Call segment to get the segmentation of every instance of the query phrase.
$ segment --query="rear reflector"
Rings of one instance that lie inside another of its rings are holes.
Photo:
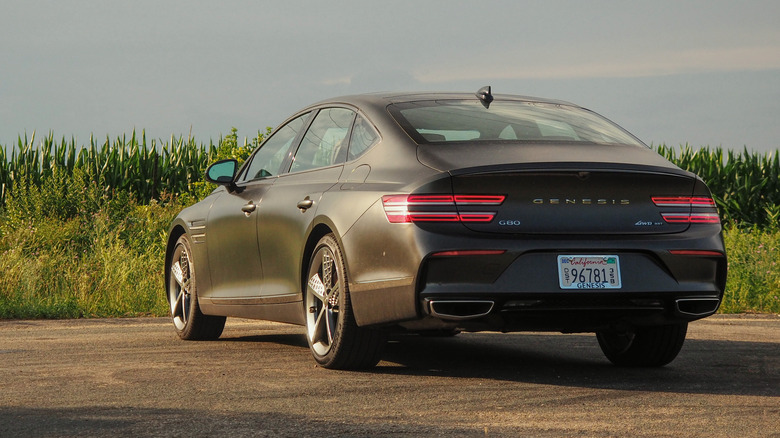
[[[722,253],[717,251],[699,250],[670,250],[669,252],[674,255],[697,256],[711,256],[722,257],[725,255]]]
[[[432,257],[459,256],[472,256],[495,255],[500,255],[504,254],[507,250],[454,250],[452,251],[447,251],[439,252],[431,254]]]
[[[383,208],[390,223],[435,222],[491,222],[498,213],[491,211],[459,212],[455,206],[469,206],[473,207],[486,206],[497,206],[502,204],[505,199],[505,195],[429,195],[388,195],[382,197]],[[452,208],[441,208],[451,206]]]

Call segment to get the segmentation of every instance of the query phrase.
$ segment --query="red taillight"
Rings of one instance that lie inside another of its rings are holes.
[[[442,205],[449,205],[454,204],[454,197],[450,195],[410,195],[408,196],[402,196],[400,197],[406,199],[406,202],[410,204],[429,205],[427,204]]]
[[[487,211],[461,212],[454,206],[497,206],[502,204],[505,199],[505,195],[440,195],[427,194],[423,195],[388,195],[382,197],[383,208],[390,223],[435,222],[491,222],[496,216],[497,212]]]
[[[505,195],[455,195],[454,198],[457,205],[501,205],[505,199]]]
[[[681,196],[677,197],[652,197],[652,200],[656,206],[663,207],[708,207],[713,208],[715,207],[715,203],[713,199],[708,197],[684,197]]]
[[[501,255],[507,252],[504,250],[454,250],[452,251],[444,251],[431,254],[432,257],[472,256],[495,255]]]
[[[715,224],[721,222],[717,213],[662,213],[662,216],[665,222],[672,224],[680,224],[684,223],[695,224]]]
[[[715,201],[711,197],[701,196],[663,196],[661,197],[652,197],[652,202],[658,207],[666,209],[678,209],[678,211],[673,211],[661,212],[661,216],[666,223],[673,224],[715,224],[720,223],[720,219],[717,213]]]
[[[494,218],[496,214],[495,212],[484,212],[486,213],[479,212],[474,213],[463,213],[459,214],[460,221],[465,222],[491,222]]]
[[[460,219],[457,213],[425,213],[423,212],[419,213],[415,212],[413,213],[408,213],[407,218],[408,216],[410,222],[458,222]]]

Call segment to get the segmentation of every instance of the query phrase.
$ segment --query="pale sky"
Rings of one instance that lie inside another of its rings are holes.
[[[102,139],[145,129],[149,139],[191,134],[202,143],[238,128],[241,137],[275,126],[299,108],[327,97],[372,91],[473,91],[490,84],[494,92],[562,99],[587,107],[618,123],[649,144],[691,144],[774,152],[780,147],[780,11],[779,1],[492,1],[417,0],[409,1],[216,1],[0,0],[0,145],[11,146],[20,134],[75,136],[78,144],[86,144],[91,133]]]

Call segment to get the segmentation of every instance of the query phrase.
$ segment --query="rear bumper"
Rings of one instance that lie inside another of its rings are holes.
[[[533,251],[517,254],[511,252],[498,256],[464,257],[429,257],[424,262],[418,285],[418,295],[423,313],[429,317],[450,322],[465,330],[551,330],[567,332],[596,331],[618,326],[658,325],[691,321],[716,313],[722,298],[726,272],[726,256],[675,256],[666,251],[661,252],[628,250],[600,251],[605,254],[616,254],[620,257],[622,284],[621,289],[603,290],[583,290],[561,289],[558,282],[557,254],[571,252],[568,248],[564,251]]]
[[[568,332],[592,332],[621,327],[627,328],[646,325],[659,325],[693,321],[715,313],[720,303],[720,298],[713,296],[668,293],[646,294],[621,293],[608,295],[600,294],[564,294],[554,297],[539,295],[492,296],[483,294],[477,299],[469,299],[445,297],[427,298],[423,300],[423,308],[429,317],[415,324],[418,328],[424,326],[426,320],[436,326],[443,322],[460,329],[476,331],[488,330],[509,331],[538,330]]]
[[[426,228],[412,224],[388,224],[379,205],[366,214],[376,218],[358,222],[342,240],[347,262],[354,315],[358,325],[401,324],[409,328],[421,329],[456,326],[468,330],[518,330],[596,331],[608,326],[629,325],[653,325],[689,321],[708,316],[717,310],[725,287],[727,266],[720,226],[693,226],[685,232],[663,235],[600,236],[552,235],[503,235],[469,232],[453,226],[451,232],[442,232],[444,227]],[[622,288],[610,290],[564,290],[559,287],[557,257],[564,254],[615,255],[620,257]],[[688,251],[707,251],[709,255],[689,255]],[[474,254],[474,250],[488,250],[484,255]],[[685,250],[686,256],[671,252]]]

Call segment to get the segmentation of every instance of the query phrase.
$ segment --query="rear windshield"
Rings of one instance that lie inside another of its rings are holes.
[[[559,104],[519,101],[493,101],[487,109],[476,99],[472,101],[451,100],[411,102],[391,105],[388,109],[395,119],[417,143],[427,144],[474,141],[580,142],[585,143],[643,145],[637,139],[618,126],[593,112],[574,106]]]

